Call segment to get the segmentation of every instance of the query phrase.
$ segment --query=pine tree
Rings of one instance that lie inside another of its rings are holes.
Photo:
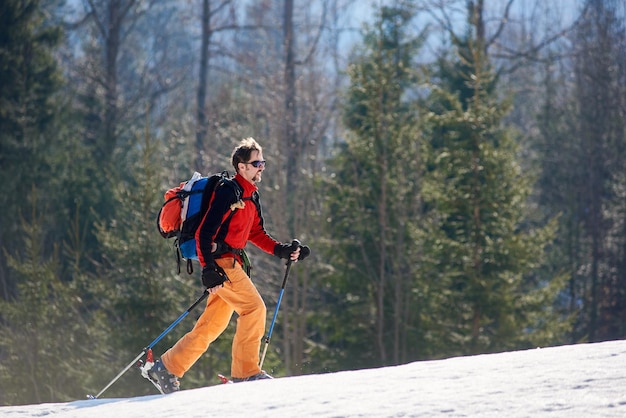
[[[415,36],[408,29],[414,12],[409,3],[402,6],[381,8],[374,25],[366,31],[363,47],[349,67],[350,85],[347,92],[344,121],[348,129],[346,144],[339,149],[333,164],[335,170],[333,184],[326,188],[329,195],[330,236],[334,238],[328,256],[332,264],[341,265],[332,278],[331,299],[327,305],[335,307],[328,330],[345,328],[339,324],[351,324],[351,332],[327,335],[327,343],[331,350],[341,346],[348,367],[399,363],[416,358],[419,347],[418,334],[409,331],[414,325],[410,320],[422,309],[413,301],[416,266],[413,260],[416,249],[408,234],[412,226],[419,221],[419,201],[418,178],[420,171],[419,142],[411,101],[407,99],[416,87],[415,57],[423,39],[423,34]],[[363,341],[371,341],[371,347],[364,349]]]
[[[570,135],[577,137],[580,146],[576,149],[575,160],[570,176],[577,207],[573,207],[577,222],[571,232],[580,236],[578,252],[574,274],[578,276],[575,282],[579,294],[572,294],[572,298],[584,300],[580,317],[581,327],[577,329],[578,338],[593,341],[622,338],[626,335],[623,319],[626,315],[626,293],[624,289],[625,262],[624,215],[626,208],[623,193],[626,150],[626,130],[624,98],[626,94],[626,26],[624,22],[624,2],[589,0],[576,31],[574,40],[575,48],[574,70],[575,80],[575,119]]]
[[[43,185],[50,175],[48,156],[53,148],[54,135],[47,131],[55,117],[55,94],[60,86],[61,78],[52,54],[54,48],[59,42],[61,33],[58,27],[44,23],[44,17],[38,0],[7,0],[0,3],[0,180],[3,185],[3,192],[0,197],[0,205],[6,213],[17,213],[22,199],[34,184]],[[3,217],[0,221],[0,243],[12,242],[17,233],[19,224],[11,217]],[[12,294],[15,289],[4,259],[0,255],[0,295],[5,298]]]
[[[15,257],[7,254],[9,265],[17,274],[16,295],[8,300],[0,302],[0,350],[3,360],[0,364],[0,404],[19,404],[66,401],[83,398],[93,386],[97,376],[102,374],[105,367],[99,360],[105,347],[106,329],[97,313],[90,311],[84,296],[84,287],[90,287],[89,279],[78,275],[71,281],[63,280],[60,262],[60,245],[49,257],[44,256],[43,245],[45,241],[45,200],[33,190],[29,222],[23,216],[20,224],[25,252],[24,256]]]
[[[432,347],[446,355],[468,354],[519,348],[559,341],[567,325],[552,310],[551,306],[564,282],[564,276],[543,279],[538,272],[554,234],[554,221],[542,227],[532,225],[528,204],[532,178],[521,170],[516,153],[517,148],[511,130],[503,126],[503,119],[509,108],[508,103],[497,98],[497,80],[479,43],[470,37],[456,42],[458,59],[452,61],[440,60],[439,85],[432,85],[432,96],[427,100],[431,133],[423,191],[428,221],[423,235],[425,259],[423,272],[430,284],[428,297],[437,300],[430,324]]]

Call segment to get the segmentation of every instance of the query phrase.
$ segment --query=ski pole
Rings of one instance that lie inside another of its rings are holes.
[[[143,355],[155,345],[177,325],[199,304],[210,294],[207,288],[202,295],[184,312],[169,326],[156,338],[148,345],[144,348],[140,354],[134,359],[96,395],[87,395],[87,399],[96,399],[106,391],[111,386],[127,371],[143,357]]]
[[[292,259],[289,259],[286,264],[286,269],[284,277],[277,302],[273,317],[267,336],[265,340],[265,344],[260,362],[259,367],[263,368],[262,367],[268,348],[270,342],[274,327],[277,317],[278,312],[282,299],[292,263]]]

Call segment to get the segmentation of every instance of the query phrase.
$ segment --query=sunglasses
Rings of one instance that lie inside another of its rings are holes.
[[[248,162],[243,163],[245,164],[249,164],[256,168],[263,167],[267,166],[266,165],[266,161],[264,160],[254,160],[256,161]]]

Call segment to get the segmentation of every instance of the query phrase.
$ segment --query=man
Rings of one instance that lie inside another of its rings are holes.
[[[239,188],[241,195],[239,202],[233,187],[221,186],[217,187],[206,214],[196,233],[198,256],[202,268],[202,281],[210,293],[206,307],[191,331],[185,335],[156,361],[149,373],[152,378],[159,382],[163,391],[167,393],[179,390],[179,380],[226,328],[233,313],[238,312],[237,326],[232,346],[231,376],[235,382],[273,378],[259,368],[259,354],[261,341],[265,331],[266,307],[256,288],[243,268],[242,251],[248,241],[266,252],[284,259],[290,259],[294,262],[309,255],[308,247],[301,253],[301,245],[280,243],[270,236],[264,228],[256,183],[260,182],[265,166],[261,147],[252,137],[241,141],[232,154],[232,162],[236,175],[230,185]]]

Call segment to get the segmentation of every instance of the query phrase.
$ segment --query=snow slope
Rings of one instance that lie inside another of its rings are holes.
[[[626,417],[626,340],[601,343],[585,344],[419,362],[394,367],[295,377],[187,390],[172,394],[123,399],[82,400],[68,403],[0,407],[0,417],[18,418],[27,417],[66,417],[70,418],[127,417],[169,418],[176,417],[464,417]]]

